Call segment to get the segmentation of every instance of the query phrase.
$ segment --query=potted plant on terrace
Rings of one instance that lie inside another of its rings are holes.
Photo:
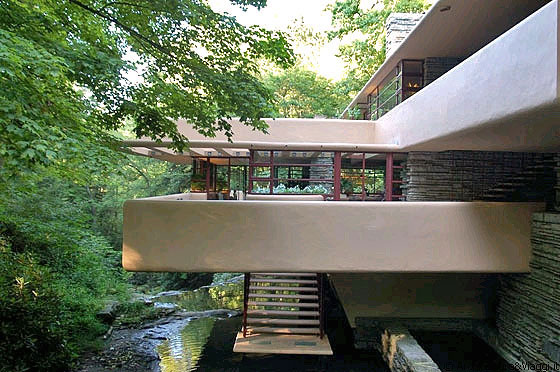
[[[341,188],[342,192],[348,196],[350,196],[353,192],[354,186],[351,180],[342,178],[344,179],[341,179]]]

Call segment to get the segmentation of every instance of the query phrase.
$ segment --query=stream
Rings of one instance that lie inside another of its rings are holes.
[[[189,372],[194,371],[199,372],[310,371],[335,371],[339,372],[368,371],[388,371],[385,365],[378,355],[371,353],[362,353],[340,346],[332,345],[335,352],[334,357],[324,357],[308,355],[269,355],[232,353],[236,335],[241,328],[242,319],[241,314],[243,303],[243,288],[242,277],[232,281],[191,291],[172,291],[145,298],[151,305],[165,310],[167,314],[154,321],[150,321],[137,328],[116,328],[108,338],[102,351],[88,356],[81,361],[75,372],[100,372],[105,371],[134,372]]]
[[[162,309],[162,316],[155,320],[146,322],[135,328],[118,327],[108,336],[102,350],[84,357],[73,372],[105,372],[109,371],[132,372],[281,372],[289,371],[314,372],[324,371],[353,372],[363,371],[390,372],[378,353],[358,351],[352,348],[351,333],[345,323],[344,310],[332,311],[327,320],[327,329],[330,342],[334,352],[334,356],[250,354],[233,353],[233,346],[242,322],[241,311],[243,303],[243,277],[238,277],[230,281],[189,291],[172,291],[141,298],[147,305]],[[452,332],[417,332],[418,341],[436,362],[444,372],[472,372],[507,371],[512,369],[484,343],[471,334]]]
[[[214,346],[223,347],[224,354],[218,358],[219,362],[228,354],[233,354],[228,348],[232,349],[236,331],[241,327],[241,320],[239,316],[243,306],[243,287],[242,282],[232,282],[215,286],[205,287],[192,291],[163,293],[157,296],[154,306],[174,306],[181,311],[193,312],[200,311],[206,311],[203,316],[189,321],[177,332],[172,333],[162,342],[155,347],[160,360],[159,366],[162,372],[205,371],[209,369],[199,363],[208,361],[202,360],[205,355],[204,351],[210,341]],[[228,313],[220,312],[212,314],[212,309],[224,309],[233,311]]]

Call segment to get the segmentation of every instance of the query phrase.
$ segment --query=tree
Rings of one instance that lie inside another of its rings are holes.
[[[385,22],[391,12],[406,12],[419,13],[428,8],[425,0],[383,0],[383,7],[374,6],[366,10],[361,4],[361,0],[337,0],[330,8],[332,15],[332,22],[334,30],[329,33],[329,39],[340,38],[357,33],[363,36],[354,40],[350,43],[341,46],[339,52],[346,64],[348,72],[347,78],[341,84],[351,94],[355,94],[364,86],[367,81],[385,60]]]
[[[103,164],[108,154],[105,150],[116,143],[108,131],[118,129],[126,119],[133,120],[135,135],[155,138],[170,137],[178,150],[187,146],[187,139],[177,132],[173,119],[186,117],[201,134],[212,136],[221,129],[231,137],[231,127],[225,119],[237,115],[242,122],[259,130],[266,130],[266,125],[260,118],[270,111],[272,96],[256,76],[260,60],[269,60],[286,67],[293,62],[293,54],[284,35],[257,27],[244,27],[232,17],[214,12],[205,0],[136,0],[126,1],[104,0],[0,0],[0,171],[14,173],[38,164],[69,169],[75,174],[81,171],[86,175]],[[245,8],[249,6],[263,7],[267,0],[229,0]],[[137,79],[126,79],[137,74]]]
[[[0,353],[4,357],[0,371],[39,371],[66,370],[71,361],[107,329],[95,316],[107,298],[126,300],[128,290],[117,250],[121,237],[122,200],[129,198],[183,191],[189,181],[189,167],[136,158],[110,150],[118,144],[118,132],[131,124],[133,134],[155,138],[171,137],[179,150],[188,144],[176,130],[174,118],[188,118],[201,133],[212,136],[219,129],[231,135],[231,129],[224,118],[239,115],[244,123],[260,130],[266,130],[260,118],[270,111],[273,96],[258,78],[258,64],[265,59],[286,67],[293,62],[293,54],[284,35],[255,27],[243,27],[233,18],[213,12],[204,0],[0,0],[0,299],[0,306],[6,315],[0,319]],[[242,7],[266,5],[266,0],[229,0]]]
[[[271,116],[303,118],[311,118],[318,115],[329,117],[337,117],[342,111],[349,98],[345,95],[338,92],[335,85],[328,79],[318,75],[314,72],[298,66],[293,68],[274,73],[270,73],[264,76],[263,80],[265,85],[273,92],[276,100],[276,104]]]

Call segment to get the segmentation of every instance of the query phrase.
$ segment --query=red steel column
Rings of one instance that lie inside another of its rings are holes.
[[[386,153],[386,159],[385,182],[385,201],[392,201],[393,199],[392,195],[393,183],[393,153]]]
[[[205,188],[206,193],[210,192],[210,159],[209,157],[205,160],[207,161],[206,170],[206,184]]]
[[[231,192],[231,157],[228,157],[228,189],[227,193],[228,199]]]
[[[362,201],[365,201],[365,194],[366,196],[365,189],[365,153],[362,153],[362,173],[361,177],[362,185],[362,193],[361,197]]]
[[[270,176],[269,193],[271,194],[275,193],[273,192],[274,184],[274,152],[272,151],[270,151]]]
[[[249,195],[252,191],[253,182],[252,181],[252,175],[253,165],[252,167],[253,161],[253,150],[250,150],[249,162],[247,176],[248,184],[247,189],[247,193],[249,193]]]
[[[340,200],[341,186],[341,152],[339,151],[335,151],[334,156],[334,200]]]
[[[247,316],[248,304],[248,300],[250,281],[250,273],[245,273],[244,276],[244,294],[243,292],[244,297],[243,318],[242,325],[243,337],[245,338],[247,334]]]

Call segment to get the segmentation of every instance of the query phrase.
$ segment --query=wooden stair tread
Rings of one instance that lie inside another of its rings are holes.
[[[249,333],[275,333],[298,334],[320,334],[320,328],[292,328],[286,327],[288,328],[270,327],[248,327],[247,329]]]
[[[304,292],[317,292],[319,288],[313,287],[300,287],[296,286],[292,287],[278,286],[249,286],[249,290],[275,291],[283,291]]]
[[[300,299],[318,300],[318,295],[305,295],[277,294],[263,294],[249,293],[248,296],[250,298],[279,298]]]
[[[311,337],[318,336],[322,339],[324,335],[321,310],[322,278],[316,273],[249,273],[245,278],[243,329],[242,337],[252,334],[258,335],[267,333],[278,334],[267,337],[290,337],[289,334]]]
[[[284,277],[288,276],[305,277],[317,277],[317,273],[303,272],[259,272],[257,273],[251,273],[251,277],[258,276],[279,276]]]
[[[248,310],[247,313],[248,315],[252,315],[267,316],[272,315],[293,316],[319,316],[319,311],[308,311],[276,310]]]
[[[269,318],[247,318],[247,324],[251,324],[274,325],[319,325],[319,319],[291,319]]]
[[[317,308],[319,307],[318,303],[308,303],[292,302],[270,301],[269,302],[263,301],[249,301],[248,304],[250,306],[265,306],[278,307],[311,308]]]
[[[250,281],[252,283],[283,283],[304,284],[317,284],[317,280],[305,279],[280,279],[258,278],[251,278]]]

